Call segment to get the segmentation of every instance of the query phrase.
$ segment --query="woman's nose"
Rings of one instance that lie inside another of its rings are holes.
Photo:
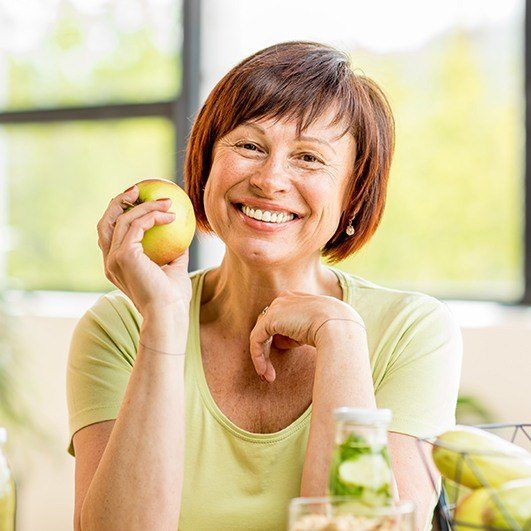
[[[271,194],[288,191],[290,186],[290,176],[282,159],[278,157],[269,156],[260,167],[255,170],[250,180],[251,185],[259,189],[265,194]]]

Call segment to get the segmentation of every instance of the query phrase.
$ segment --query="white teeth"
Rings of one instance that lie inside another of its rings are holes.
[[[240,208],[244,214],[255,219],[260,220],[264,222],[275,223],[282,223],[288,221],[294,220],[294,214],[287,214],[283,213],[266,211],[262,211],[259,209],[255,210],[242,204]]]

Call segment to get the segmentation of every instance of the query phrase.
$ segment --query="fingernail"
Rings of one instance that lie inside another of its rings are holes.
[[[161,202],[165,201],[169,201],[172,199],[168,198],[160,198],[155,201],[157,201]]]
[[[135,188],[136,184],[132,186],[123,192],[123,193],[127,193],[131,191]]]

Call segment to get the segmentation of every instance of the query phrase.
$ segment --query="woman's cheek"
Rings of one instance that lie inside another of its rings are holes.
[[[204,191],[203,199],[203,203],[207,219],[210,225],[217,235],[219,232],[220,228],[228,223],[228,213],[222,209],[226,203],[224,199],[228,188],[220,180],[219,176],[211,172]]]

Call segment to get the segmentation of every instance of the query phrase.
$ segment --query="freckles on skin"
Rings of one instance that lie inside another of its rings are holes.
[[[215,189],[213,186],[220,183],[213,182],[213,179],[209,177],[206,183],[203,196],[203,201],[208,220],[212,228],[216,234],[220,235],[220,231],[231,226],[232,220],[228,214],[225,207],[224,196],[216,197]],[[212,154],[212,163],[210,173],[215,176],[222,175],[227,178],[227,182],[231,181],[230,175],[237,175],[237,163],[231,156],[233,153],[232,146],[226,141],[222,139],[216,142]],[[208,212],[217,212],[213,219],[209,219]],[[214,201],[220,201],[220,206],[216,205]],[[219,170],[220,164],[223,171]],[[214,177],[214,180],[219,177]]]
[[[326,139],[334,146],[333,153],[315,147],[310,141],[297,144],[290,124],[268,126],[267,119],[264,124],[267,132],[258,134],[251,130],[244,124],[216,141],[213,145],[211,175],[205,188],[205,204],[211,213],[222,210],[223,214],[215,216],[218,222],[215,227],[211,222],[212,227],[218,235],[232,228],[231,223],[232,218],[227,210],[226,193],[240,186],[244,191],[246,180],[252,177],[262,164],[267,161],[270,150],[282,149],[282,157],[286,156],[284,170],[290,174],[291,184],[297,189],[301,199],[306,203],[307,209],[303,227],[298,236],[298,246],[314,248],[318,240],[320,248],[331,238],[337,229],[342,214],[344,193],[352,172],[355,156],[355,141],[350,133],[340,138],[330,134],[330,126],[316,124],[313,130],[307,132],[313,136]],[[318,158],[318,164],[302,165],[299,154],[307,151]],[[248,142],[258,146],[258,153],[243,151],[241,142]]]
[[[319,189],[315,191],[315,196],[319,199],[315,202],[320,206],[318,217],[313,232],[313,237],[318,236],[321,231],[326,231],[327,235],[319,239],[323,239],[322,246],[335,234],[341,215],[341,203],[348,176],[342,175],[342,167],[338,164],[331,164],[319,171]],[[312,239],[312,235],[309,235],[308,239]]]

